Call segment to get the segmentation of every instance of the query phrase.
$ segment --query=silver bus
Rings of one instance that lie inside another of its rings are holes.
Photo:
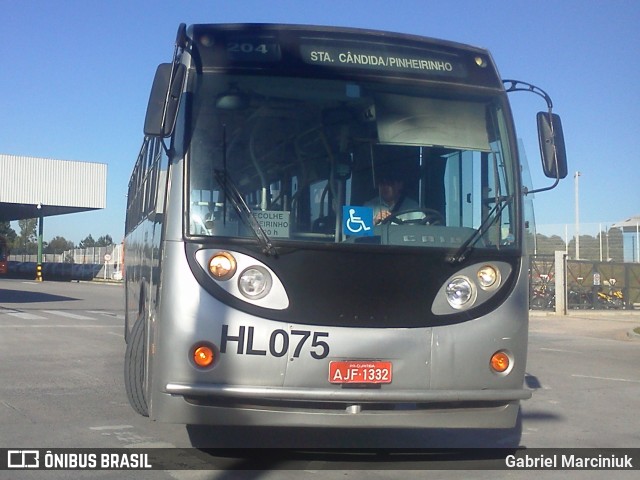
[[[557,183],[567,172],[561,123],[546,92],[528,83],[500,79],[489,51],[467,45],[404,34],[345,28],[260,24],[180,25],[172,61],[157,67],[144,125],[144,141],[129,183],[125,233],[125,386],[130,403],[137,412],[158,421],[196,425],[229,425],[325,427],[510,428],[516,423],[520,401],[532,396],[524,384],[528,336],[528,296],[527,227],[524,217],[525,196],[516,134],[506,93],[527,90],[547,102],[537,117],[543,172]]]

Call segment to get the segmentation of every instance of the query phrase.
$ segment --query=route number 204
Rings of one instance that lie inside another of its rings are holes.
[[[265,54],[269,53],[269,47],[265,44],[256,44],[245,42],[231,42],[227,44],[227,50],[228,52],[249,54],[254,53],[260,53]]]

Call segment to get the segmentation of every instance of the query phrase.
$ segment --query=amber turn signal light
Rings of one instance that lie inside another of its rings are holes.
[[[215,355],[213,350],[210,346],[202,345],[195,348],[193,352],[193,360],[196,365],[204,368],[208,367],[212,365],[215,359]]]
[[[235,258],[229,252],[219,252],[210,258],[208,267],[211,275],[218,280],[228,280],[235,274],[237,266]]]
[[[511,362],[509,355],[503,351],[498,351],[491,356],[490,365],[493,371],[497,373],[504,373],[510,368]]]

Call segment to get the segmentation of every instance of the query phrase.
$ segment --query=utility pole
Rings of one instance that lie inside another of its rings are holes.
[[[575,255],[575,259],[579,260],[580,256],[579,249],[579,178],[582,174],[577,170],[574,175],[575,207],[575,234],[576,238]]]

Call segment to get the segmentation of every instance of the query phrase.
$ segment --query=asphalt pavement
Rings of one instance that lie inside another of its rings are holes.
[[[533,310],[530,313],[530,330],[533,331],[573,335],[587,337],[606,338],[624,341],[640,341],[640,336],[633,330],[640,327],[640,310],[571,310],[565,315],[549,311]]]
[[[136,415],[128,405],[122,384],[123,332],[124,307],[122,286],[80,282],[36,282],[0,279],[0,446],[7,448],[134,448],[191,447],[185,426],[161,424]],[[522,405],[522,445],[527,448],[574,447],[606,448],[640,446],[638,417],[628,412],[636,412],[640,389],[637,365],[640,360],[640,338],[628,336],[640,323],[640,311],[607,311],[579,310],[563,315],[542,311],[532,311],[530,317],[530,337],[526,384],[535,394]],[[286,470],[276,462],[259,472],[224,471],[229,460],[213,453],[189,450],[191,456],[206,454],[203,461],[217,467],[217,471],[143,472],[134,478],[173,480],[249,478],[253,480],[308,478],[389,478],[393,480],[427,478],[538,478],[539,472],[456,471],[458,460],[445,462],[450,471],[425,471],[437,467],[431,462],[415,465],[405,459],[392,462],[391,470],[370,468],[358,473],[357,466],[342,459],[317,456],[304,460],[303,468]],[[322,446],[402,449],[424,447],[450,439],[452,443],[467,441],[468,432],[376,431],[303,432],[285,428],[244,435],[238,429],[218,429],[212,433],[226,444],[246,445],[268,437],[270,446],[304,445],[312,440]],[[17,476],[12,472],[0,472],[0,478],[83,478],[131,478],[124,472],[34,472]],[[600,478],[604,472],[562,472],[564,479]],[[613,472],[617,478],[633,478],[632,472]]]

